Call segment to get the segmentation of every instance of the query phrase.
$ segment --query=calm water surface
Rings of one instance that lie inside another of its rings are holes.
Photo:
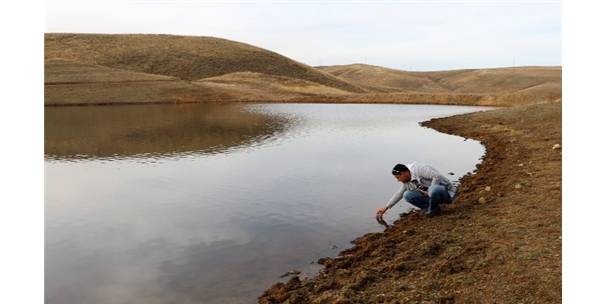
[[[320,267],[310,262],[325,256],[334,256],[349,245],[349,241],[365,233],[383,230],[374,220],[374,211],[383,205],[399,187],[389,172],[395,163],[417,161],[429,163],[444,173],[453,172],[455,180],[473,169],[485,151],[479,143],[420,127],[418,121],[486,109],[475,107],[412,105],[241,104],[219,105],[195,105],[153,105],[45,108],[45,295],[47,304],[85,303],[253,303],[263,290],[280,279],[280,275],[295,268],[311,275]],[[408,207],[402,202],[385,217],[390,223]]]

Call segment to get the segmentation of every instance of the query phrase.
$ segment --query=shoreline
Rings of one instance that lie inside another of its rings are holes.
[[[487,294],[496,302],[519,302],[550,303],[561,302],[561,145],[561,127],[561,102],[513,107],[433,119],[420,124],[442,132],[480,141],[487,149],[475,172],[462,177],[459,195],[455,203],[444,208],[442,215],[432,219],[403,216],[382,233],[369,233],[351,242],[354,246],[341,252],[337,258],[321,258],[318,263],[326,266],[315,277],[301,280],[296,275],[286,283],[277,283],[260,295],[259,303],[324,303],[378,303],[421,302],[436,303],[485,302]]]
[[[121,101],[116,101],[115,97],[108,97],[106,101],[94,100],[100,97],[98,92],[94,98],[80,100],[82,96],[66,98],[67,102],[58,102],[56,97],[45,96],[45,107],[80,106],[100,106],[146,104],[194,104],[217,103],[316,103],[339,104],[425,104],[448,105],[480,106],[503,107],[561,101],[561,94],[545,96],[512,94],[499,95],[485,94],[455,94],[403,93],[368,94],[355,94],[339,96],[324,96],[320,95],[299,97],[270,97],[232,98],[228,97],[222,98],[200,98],[187,94],[181,94],[184,96],[166,96],[162,94],[158,95],[158,101],[146,97],[140,100],[141,96],[134,97],[127,94],[120,98]],[[54,94],[48,90],[45,84],[45,94]],[[170,83],[170,81],[155,81],[157,82]]]
[[[156,105],[184,105],[207,104],[345,104],[350,105],[361,104],[359,105],[368,104],[384,104],[389,105],[393,104],[400,105],[404,105],[455,106],[489,107],[496,108],[506,108],[511,107],[506,105],[491,105],[467,103],[455,103],[457,102],[448,103],[409,102],[387,101],[367,102],[345,101],[323,101],[303,100],[299,101],[267,100],[234,101],[222,101],[191,102],[168,102],[164,101],[140,103],[141,102],[125,102],[121,103],[109,102],[105,103],[101,102],[97,103],[77,103],[55,104],[45,104],[44,107],[54,108],[69,107],[105,106],[109,106]]]

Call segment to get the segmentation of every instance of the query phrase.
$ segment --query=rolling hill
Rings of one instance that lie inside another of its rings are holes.
[[[77,62],[145,73],[170,76],[190,81],[238,72],[253,72],[301,79],[352,92],[363,92],[363,90],[330,74],[311,67],[270,51],[242,43],[219,38],[186,36],[129,34],[124,35],[106,34],[47,34],[45,36],[45,61],[53,59],[71,60]]]
[[[519,92],[528,92],[535,88],[537,92],[557,90],[561,90],[561,67],[527,67],[459,70],[428,72],[410,72],[363,64],[353,64],[337,66],[324,66],[318,68],[350,82],[374,91],[383,92],[400,92],[453,93],[498,94],[509,94]]]
[[[115,104],[122,103],[166,103],[224,101],[294,102],[420,103],[498,105],[527,104],[561,99],[561,67],[527,67],[418,72],[405,71],[363,64],[312,67],[267,50],[246,44],[219,38],[165,35],[121,34],[84,34],[46,33],[45,38],[45,105]]]
[[[448,92],[449,90],[444,88],[437,82],[424,75],[419,75],[415,73],[399,70],[364,64],[352,64],[350,65],[330,66],[316,67],[319,69],[327,72],[333,75],[365,88],[370,91],[375,92],[385,92],[383,93],[408,91],[437,93],[438,92]]]

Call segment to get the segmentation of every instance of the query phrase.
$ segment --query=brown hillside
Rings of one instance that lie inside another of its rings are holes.
[[[174,77],[143,73],[105,67],[97,65],[87,64],[61,59],[53,59],[45,61],[45,84],[87,83],[96,82],[117,82],[140,81],[157,81],[178,80]]]
[[[74,105],[97,104],[111,104],[164,103],[193,102],[204,100],[218,100],[233,99],[234,97],[228,92],[198,85],[169,76],[150,74],[89,64],[85,64],[67,60],[57,59],[45,60],[45,105]]]
[[[350,94],[349,92],[332,87],[322,85],[315,82],[282,76],[271,75],[259,73],[245,72],[238,72],[215,77],[207,78],[194,82],[219,91],[231,92],[229,93],[239,96],[243,100],[254,100],[285,101],[303,98],[308,96],[312,97],[328,95],[329,96],[346,96]]]
[[[185,36],[129,34],[124,35],[108,34],[54,34],[45,34],[45,60],[54,59],[65,59],[79,62],[153,74],[172,76],[186,80],[194,80],[238,72],[254,72],[302,79],[352,92],[363,92],[362,89],[329,74],[292,60],[276,53],[246,44],[218,38]]]
[[[353,93],[306,80],[280,76],[249,72],[240,72],[207,78],[192,82],[178,79],[174,77],[136,72],[97,65],[86,64],[60,59],[53,59],[45,61],[45,105],[119,104],[152,103],[169,103],[213,101],[298,101],[307,98],[312,99],[352,95]]]
[[[321,69],[360,86],[372,89],[379,92],[408,92],[443,93],[500,94],[529,93],[552,94],[561,95],[561,67],[530,67],[458,70],[427,72],[411,72],[361,64],[354,64],[350,65],[318,67]]]
[[[99,82],[64,84],[49,84],[45,85],[44,93],[45,105],[51,106],[68,105],[89,105],[112,104],[136,104],[159,103],[190,103],[208,101],[215,101],[234,100],[234,97],[228,92],[221,91],[195,85],[188,82],[176,80],[178,81],[138,81],[116,82]]]
[[[449,90],[442,87],[436,82],[424,75],[419,75],[415,73],[376,66],[361,64],[352,64],[350,65],[333,66],[317,67],[320,69],[330,73],[336,76],[347,80],[360,86],[376,92],[399,92],[404,91],[427,92],[448,92]]]
[[[45,105],[200,102],[217,101],[257,101],[288,102],[437,103],[441,104],[516,105],[561,100],[561,67],[532,67],[419,72],[411,72],[360,64],[314,68],[294,61],[275,53],[245,44],[218,38],[159,35],[45,34]]]
[[[441,85],[459,93],[488,93],[492,94],[515,93],[536,86],[548,86],[560,92],[562,83],[561,78],[562,71],[560,67],[520,67],[516,68],[501,68],[487,69],[465,70],[459,73],[451,73],[454,71],[442,72],[417,72],[423,74],[432,79]]]

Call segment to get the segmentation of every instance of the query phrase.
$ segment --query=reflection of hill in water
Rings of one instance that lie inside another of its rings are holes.
[[[127,157],[148,154],[159,156],[194,152],[207,153],[218,153],[234,147],[255,144],[266,140],[284,129],[286,125],[285,119],[242,110],[243,106],[235,104],[227,105],[205,104],[186,104],[182,105],[134,105],[112,106],[60,107],[45,107],[45,155],[49,158],[111,157]]]

